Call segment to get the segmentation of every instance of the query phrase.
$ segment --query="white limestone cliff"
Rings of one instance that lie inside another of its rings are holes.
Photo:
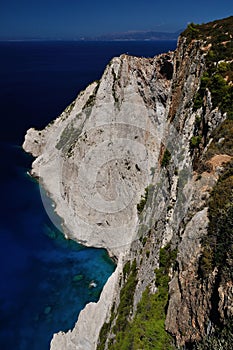
[[[116,321],[121,289],[125,282],[123,270],[126,261],[137,261],[137,283],[133,295],[133,306],[129,318],[134,312],[144,290],[149,286],[152,293],[156,292],[156,282],[155,269],[159,266],[159,249],[170,243],[178,248],[177,262],[181,269],[177,272],[171,271],[170,296],[167,314],[166,328],[176,339],[178,344],[182,346],[189,340],[194,341],[205,332],[205,320],[208,316],[208,305],[209,301],[208,288],[214,278],[199,292],[200,281],[195,280],[197,272],[197,262],[201,253],[201,238],[207,234],[208,221],[206,200],[218,177],[218,171],[204,172],[199,177],[193,169],[195,150],[190,150],[190,143],[197,127],[197,114],[201,120],[200,134],[205,130],[204,140],[208,140],[211,133],[226,117],[217,108],[213,108],[210,91],[205,98],[205,105],[197,111],[193,109],[193,101],[200,85],[200,80],[205,67],[205,57],[207,50],[203,41],[193,40],[187,42],[186,37],[180,37],[176,52],[164,54],[153,58],[141,58],[124,55],[113,59],[106,68],[101,80],[90,85],[77,98],[57,119],[42,131],[28,130],[23,147],[36,157],[32,167],[32,175],[37,177],[56,205],[56,212],[62,218],[65,235],[88,246],[103,247],[117,260],[117,268],[106,284],[97,303],[88,304],[80,314],[74,329],[68,332],[55,334],[51,343],[51,350],[96,350],[100,331],[104,323],[111,319],[109,332],[103,342],[106,350],[113,334],[112,330]],[[196,286],[194,299],[192,288],[187,288],[187,281]],[[145,209],[140,212],[140,204]]]
[[[27,151],[37,157],[32,166],[32,175],[39,178],[45,189],[50,194],[56,205],[56,212],[63,220],[66,235],[88,246],[103,247],[107,248],[110,254],[117,256],[128,248],[134,239],[138,220],[136,204],[140,201],[140,197],[144,192],[145,187],[150,183],[151,173],[150,169],[157,166],[160,148],[166,126],[165,117],[166,106],[164,102],[167,97],[169,82],[160,72],[162,59],[168,64],[172,57],[168,55],[166,59],[162,56],[152,59],[123,56],[113,59],[106,69],[100,82],[95,82],[88,87],[60,117],[42,131],[28,130],[23,147]]]
[[[90,85],[77,98],[56,120],[41,131],[29,129],[25,137],[23,148],[37,158],[32,165],[31,175],[37,178],[54,202],[57,214],[62,218],[65,235],[88,246],[103,247],[107,249],[110,255],[115,256],[118,261],[117,269],[108,281],[97,304],[89,304],[81,313],[74,329],[66,334],[62,333],[55,335],[51,344],[51,350],[81,350],[95,349],[99,332],[109,313],[109,308],[119,290],[119,275],[122,269],[119,257],[127,255],[132,242],[136,239],[138,222],[137,205],[146,188],[156,175],[160,154],[161,144],[165,142],[167,124],[166,120],[167,106],[166,102],[169,92],[173,67],[172,66],[172,52],[149,59],[123,55],[112,60],[107,67],[100,81]]]

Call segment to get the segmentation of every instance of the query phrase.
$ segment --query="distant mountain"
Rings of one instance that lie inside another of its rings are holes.
[[[131,31],[118,33],[114,33],[106,34],[94,37],[86,37],[82,38],[82,40],[87,41],[93,40],[100,41],[146,41],[167,40],[177,40],[178,37],[182,30],[180,30],[174,33],[167,32],[145,31]]]
[[[58,41],[62,41],[66,40],[77,41],[147,41],[170,40],[177,40],[179,35],[184,30],[180,30],[174,33],[168,32],[144,31],[132,31],[113,33],[105,34],[97,36],[86,36],[78,37],[76,36],[72,38],[60,37],[29,37],[31,36],[17,38],[13,37],[0,37],[0,41]]]

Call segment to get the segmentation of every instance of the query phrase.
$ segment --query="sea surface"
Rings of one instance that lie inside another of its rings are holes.
[[[112,57],[125,53],[139,56],[150,57],[162,52],[175,49],[176,41],[143,42],[24,42],[0,42],[0,192],[1,196],[0,205],[0,350],[48,350],[53,333],[73,328],[79,313],[89,301],[97,301],[106,281],[116,267],[103,249],[87,248],[72,241],[64,239],[62,232],[54,227],[47,215],[42,202],[38,183],[27,175],[33,158],[21,149],[26,130],[31,127],[42,128],[61,113],[86,86],[93,81],[100,78],[106,65]],[[95,288],[89,287],[92,280],[97,284]]]

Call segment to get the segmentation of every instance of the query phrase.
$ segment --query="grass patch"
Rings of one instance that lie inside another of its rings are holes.
[[[126,263],[123,269],[123,277],[126,281],[120,292],[120,303],[118,307],[116,312],[117,316],[116,321],[114,326],[112,327],[112,325],[114,318],[114,307],[112,308],[110,321],[103,324],[102,329],[101,329],[97,347],[97,350],[104,350],[107,338],[112,328],[112,332],[116,335],[117,340],[122,337],[127,326],[129,322],[129,317],[131,313],[133,307],[133,303],[134,293],[137,283],[137,270],[136,259],[131,263],[130,261]],[[116,345],[112,345],[111,340],[108,346],[108,349],[118,349],[112,346]]]
[[[128,273],[127,280],[120,292],[120,302],[119,306],[118,306],[116,323],[113,329],[114,333],[122,332],[124,330],[128,323],[128,319],[132,310],[133,304],[134,293],[137,283],[137,271],[136,260],[134,260],[131,265],[130,270]]]
[[[156,271],[156,277],[157,293],[152,294],[148,287],[144,292],[137,308],[136,314],[133,320],[125,324],[125,328],[121,328],[117,334],[115,339],[109,347],[108,349],[113,350],[171,350],[175,349],[172,338],[165,330],[166,307],[168,300],[168,285],[169,279],[168,272],[171,265],[174,261],[176,257],[176,251],[171,250],[170,246],[160,249],[160,267]]]

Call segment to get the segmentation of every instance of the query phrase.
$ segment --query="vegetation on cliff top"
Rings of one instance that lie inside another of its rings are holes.
[[[181,32],[181,37],[186,37],[188,42],[190,42],[193,40],[203,40],[206,44],[206,46],[211,45],[212,55],[213,59],[216,54],[220,60],[223,59],[223,60],[227,58],[231,59],[233,58],[232,54],[233,44],[232,40],[233,30],[233,16],[230,17],[199,25],[199,24],[190,23],[185,31]]]
[[[181,35],[182,37],[186,37],[188,43],[194,40],[199,40],[203,41],[205,49],[207,49],[206,62],[206,69],[202,77],[200,88],[196,96],[194,103],[194,111],[203,106],[203,101],[207,89],[211,92],[213,107],[218,107],[223,113],[227,113],[228,118],[233,118],[233,84],[232,86],[233,78],[233,16],[232,16],[225,19],[219,20],[205,24],[200,25],[191,23]]]
[[[215,280],[215,284],[213,288],[211,302],[210,319],[215,328],[215,332],[207,336],[199,342],[190,348],[197,350],[207,349],[211,350],[228,349],[233,340],[232,325],[232,321],[226,313],[224,320],[220,317],[219,308],[219,296],[218,291],[219,287],[227,285],[233,278],[233,192],[233,161],[231,160],[225,167],[211,193],[208,202],[208,215],[209,219],[208,234],[202,239],[202,253],[199,263],[199,275],[201,279],[207,281],[211,273],[216,269],[217,273]],[[233,157],[233,16],[223,20],[217,21],[203,25],[197,25],[191,24],[182,35],[186,36],[188,42],[195,40],[203,40],[208,50],[205,60],[206,67],[201,79],[201,84],[194,101],[193,110],[197,110],[202,107],[202,120],[206,110],[206,101],[207,91],[209,90],[211,94],[211,100],[213,108],[217,107],[222,113],[226,113],[226,120],[217,127],[211,135],[212,141],[206,152],[199,161],[198,171],[211,171],[209,161],[213,156],[223,154]],[[196,137],[202,137],[204,134],[199,121],[198,128],[199,130]]]
[[[206,161],[216,154],[222,154],[233,155],[233,143],[232,139],[233,133],[233,46],[233,16],[228,18],[201,25],[190,24],[186,30],[181,34],[187,38],[188,43],[198,40],[202,40],[202,45],[206,51],[205,60],[205,69],[201,78],[200,86],[196,94],[193,105],[193,110],[197,112],[197,119],[195,127],[195,133],[190,142],[190,150],[195,153],[194,164],[195,168],[200,172],[204,170],[208,170],[208,164]],[[207,139],[208,130],[208,126],[205,121],[205,116],[207,105],[207,99],[208,91],[210,91],[212,107],[217,108],[224,114],[225,112],[227,120],[220,125],[212,134],[213,140],[208,150],[202,157],[203,161],[200,162],[201,151],[205,148],[208,143],[209,139]]]
[[[233,16],[203,25],[197,25],[191,24],[182,35],[187,36],[188,40],[193,39],[202,39],[210,48],[206,56],[206,70],[201,79],[201,84],[194,103],[194,111],[203,106],[207,88],[211,93],[211,99],[214,108],[218,107],[222,113],[226,113],[227,119],[216,128],[212,134],[212,142],[203,157],[202,164],[206,164],[208,170],[208,161],[217,154],[224,154],[233,157]],[[225,170],[220,177],[211,194],[209,201],[209,222],[208,235],[203,240],[204,251],[200,261],[200,273],[204,278],[217,267],[221,276],[228,279],[233,277],[233,271],[231,265],[230,257],[233,256],[233,249],[232,245],[233,239],[233,195],[232,191],[233,185],[233,160],[225,166]]]
[[[113,350],[136,350],[140,349],[147,350],[164,350],[175,349],[172,339],[165,329],[166,310],[168,298],[169,269],[175,260],[176,255],[169,246],[160,250],[160,267],[155,271],[157,292],[151,293],[149,286],[145,290],[139,303],[135,314],[132,319],[132,309],[134,293],[137,284],[136,273],[136,265],[126,264],[123,275],[126,282],[121,290],[120,303],[116,313],[117,317],[114,325],[114,311],[109,322],[105,324],[101,331],[98,349],[105,349],[107,335],[111,334],[108,349]],[[212,134],[213,140],[204,157],[205,163],[216,154],[226,154],[233,157],[233,16],[228,18],[201,25],[192,24],[180,35],[187,38],[187,43],[197,40],[203,40],[206,52],[205,61],[206,67],[202,77],[200,87],[194,100],[193,111],[203,107],[203,115],[205,114],[207,90],[211,92],[213,109],[218,107],[222,113],[226,113],[227,119]],[[233,279],[233,171],[233,160],[226,165],[208,200],[210,222],[207,236],[203,238],[202,243],[203,248],[199,263],[199,273],[200,279],[205,280],[213,270],[217,269],[216,285],[214,289],[211,302],[217,304],[211,306],[216,315],[212,315],[212,325],[218,319],[219,323],[215,325],[215,333],[208,336],[196,344],[190,344],[190,349],[200,350],[204,349],[215,350],[222,348],[230,348],[233,340],[232,327],[232,320],[226,318],[224,324],[220,318],[218,307],[218,294],[214,295],[220,285],[224,284]],[[199,131],[190,139],[190,148],[202,150],[200,146],[203,134]],[[148,188],[137,207],[139,215],[143,210],[147,202]],[[166,149],[162,163],[162,167],[166,167],[169,163],[171,156]],[[202,119],[198,114],[196,123],[200,129]]]
[[[233,79],[233,61],[231,62],[221,62],[217,64],[207,63],[207,71],[203,75],[201,79],[201,84],[196,96],[194,103],[193,109],[196,110],[203,106],[204,98],[206,94],[207,89],[211,92],[211,96],[212,102],[214,108],[218,107],[223,113],[227,113],[227,117],[230,119],[233,119],[233,87],[232,83]]]

